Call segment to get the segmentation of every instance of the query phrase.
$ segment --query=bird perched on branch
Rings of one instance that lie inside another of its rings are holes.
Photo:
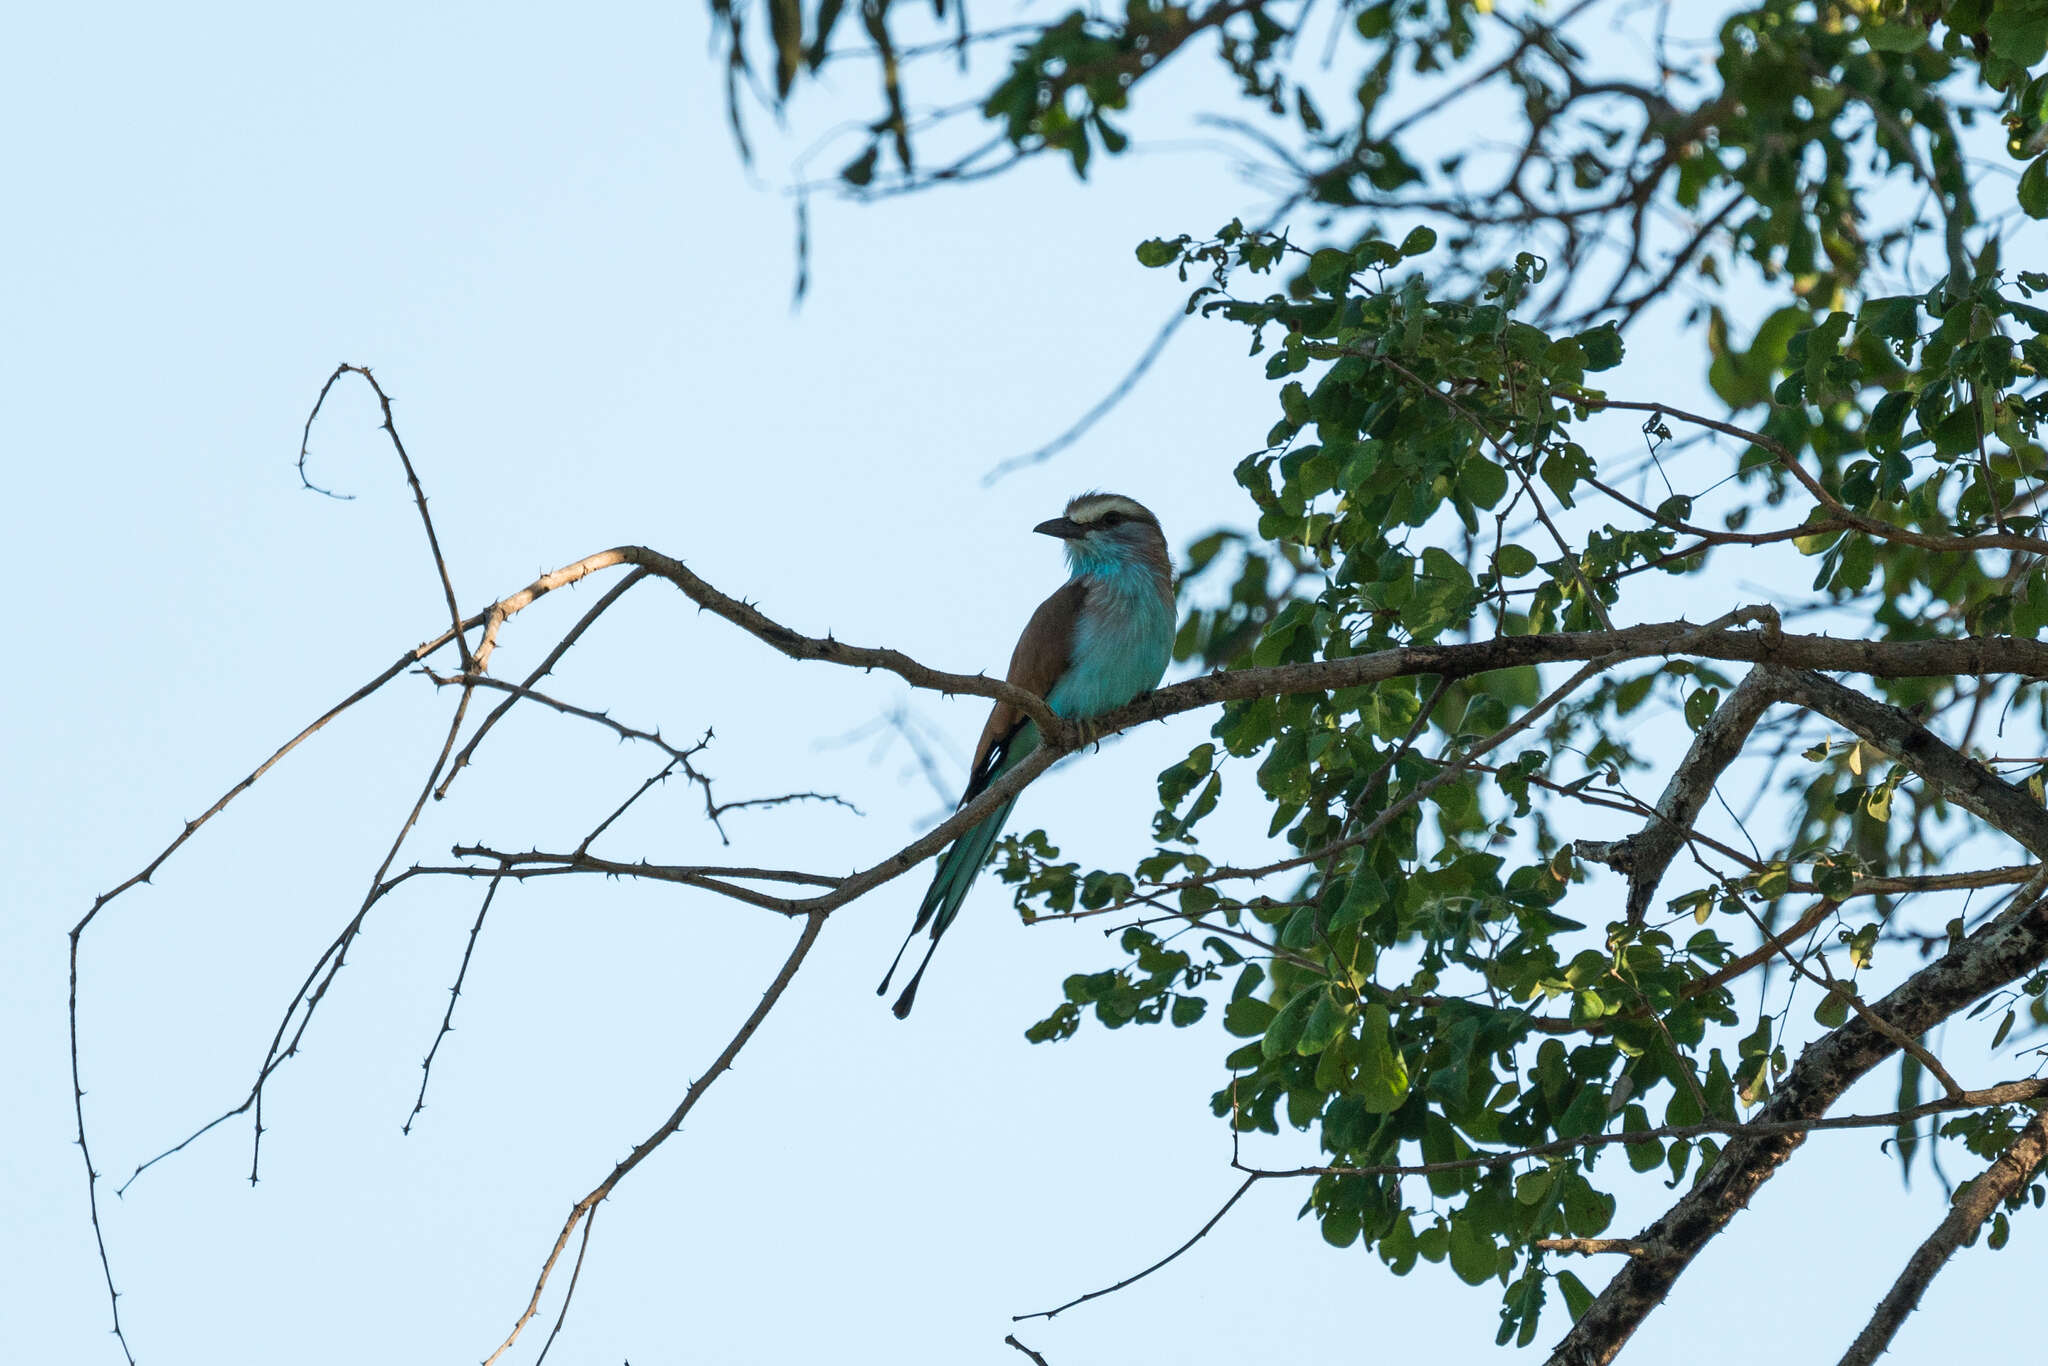
[[[1121,706],[1157,685],[1170,659],[1175,622],[1172,570],[1167,546],[1156,516],[1135,501],[1115,494],[1086,493],[1070,501],[1063,515],[1038,524],[1033,531],[1063,540],[1071,577],[1034,612],[1013,653],[1007,681],[1044,698],[1052,713],[1064,719],[1085,720]],[[1014,797],[956,839],[938,858],[933,879],[910,931],[876,994],[884,994],[912,938],[928,926],[932,945],[892,1010],[898,1018],[906,1017],[938,941],[953,920],[1016,803]],[[996,702],[981,735],[961,805],[967,804],[1039,746],[1039,728],[1008,702]]]

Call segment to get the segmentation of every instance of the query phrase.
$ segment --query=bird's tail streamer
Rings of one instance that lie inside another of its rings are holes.
[[[1015,806],[1014,798],[960,836],[941,857],[933,880],[911,929],[877,991],[877,995],[885,994],[911,940],[929,924],[931,942],[918,968],[892,1009],[898,1019],[906,1017],[914,1004],[916,992],[941,936],[955,919],[966,896]]]

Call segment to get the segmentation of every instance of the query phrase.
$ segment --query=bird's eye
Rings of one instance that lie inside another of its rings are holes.
[[[1109,527],[1118,525],[1125,520],[1124,514],[1117,511],[1111,511],[1104,513],[1098,520],[1100,526]]]

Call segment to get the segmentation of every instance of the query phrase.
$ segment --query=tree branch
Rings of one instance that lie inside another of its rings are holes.
[[[1759,718],[1779,695],[1769,676],[1760,668],[1751,670],[1701,727],[1687,754],[1674,771],[1651,818],[1638,833],[1616,842],[1577,841],[1573,847],[1580,857],[1615,869],[1627,878],[1626,921],[1640,925],[1670,863],[1691,833],[1691,828],[1723,771],[1739,756]]]
[[[2048,1112],[2037,1113],[1983,1174],[1960,1190],[1945,1218],[1915,1253],[1868,1323],[1841,1360],[1841,1366],[1870,1366],[1885,1352],[1907,1316],[1913,1312],[1934,1276],[1940,1272],[1958,1247],[1971,1238],[2000,1203],[2016,1195],[2048,1155]]]
[[[1941,789],[1945,796],[2002,831],[2039,858],[2048,859],[2048,811],[2024,792],[1954,749],[1899,708],[1877,701],[1812,671],[1773,670],[1780,695],[1844,725],[1861,738]]]
[[[1216,1227],[1241,1198],[1262,1178],[1260,1173],[1252,1173],[1204,1225],[1172,1252],[1146,1268],[1109,1286],[1083,1294],[1052,1309],[1013,1316],[1013,1323],[1041,1317],[1049,1320],[1078,1305],[1116,1292],[1147,1277],[1180,1257]]]
[[[678,1130],[712,1084],[727,1070],[787,989],[824,927],[824,914],[809,915],[794,946],[755,1007],[705,1073],[690,1084],[678,1106],[662,1124],[615,1166],[611,1173],[573,1206],[540,1272],[527,1305],[502,1343],[483,1364],[493,1366],[513,1345],[528,1322],[534,1317],[553,1271],[578,1226],[593,1215],[596,1208],[635,1167]]]
[[[1551,1366],[1602,1366],[1613,1359],[1694,1258],[1792,1154],[1829,1108],[1853,1083],[1898,1049],[1896,1043],[1860,1016],[1806,1048],[1759,1114],[1763,1126],[1732,1140],[1691,1190],[1643,1232],[1644,1254],[1630,1258],[1575,1324],[1550,1358]],[[1985,925],[1948,954],[1917,973],[1872,1008],[1896,1029],[1916,1037],[1974,1000],[2048,961],[2048,900],[2029,897]]]

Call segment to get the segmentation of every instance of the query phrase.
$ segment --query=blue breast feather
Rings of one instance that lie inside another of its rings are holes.
[[[1051,709],[1061,717],[1088,718],[1122,705],[1159,684],[1170,658],[1175,623],[1172,606],[1161,594],[1151,571],[1140,564],[1107,565],[1087,574],[1088,592],[1076,624],[1068,668],[1046,698]]]

